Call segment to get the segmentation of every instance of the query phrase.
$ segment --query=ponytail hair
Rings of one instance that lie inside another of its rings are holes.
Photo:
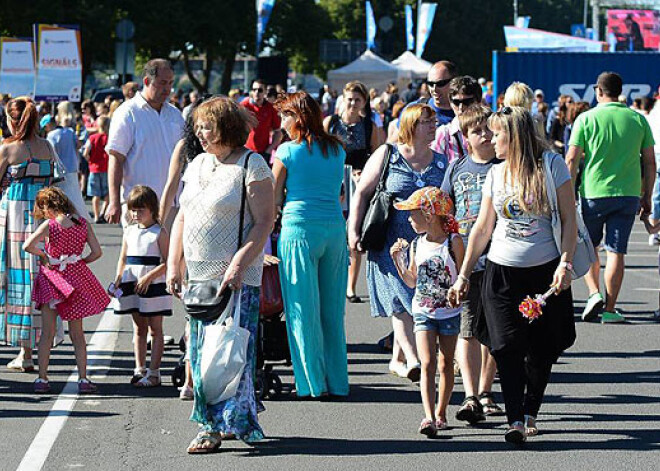
[[[37,134],[38,128],[38,114],[35,103],[28,97],[17,97],[9,101],[6,107],[6,113],[11,124],[12,135],[4,141],[8,143],[19,141],[24,141]]]

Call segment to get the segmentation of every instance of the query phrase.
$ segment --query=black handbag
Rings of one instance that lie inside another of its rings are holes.
[[[200,321],[208,322],[219,318],[228,306],[232,297],[233,291],[227,287],[220,293],[220,288],[222,281],[217,279],[199,281],[189,280],[187,288],[182,298],[185,310],[190,317]],[[239,221],[239,229],[237,251],[241,249],[243,236],[244,215],[246,199],[246,188],[245,181],[247,172],[248,162],[252,152],[245,157]]]
[[[363,250],[381,251],[385,246],[388,225],[392,204],[393,196],[385,190],[385,184],[387,176],[392,149],[392,145],[386,143],[387,149],[378,185],[370,202],[362,223],[361,237],[360,244]]]

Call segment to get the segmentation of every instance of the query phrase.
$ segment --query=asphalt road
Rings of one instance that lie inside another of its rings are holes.
[[[538,423],[543,434],[529,440],[524,449],[513,449],[503,442],[504,418],[489,419],[483,426],[468,428],[452,419],[463,397],[459,380],[449,409],[451,428],[432,441],[415,432],[423,414],[418,387],[387,373],[388,356],[377,350],[374,341],[390,330],[387,319],[370,319],[367,304],[348,305],[347,324],[351,394],[346,402],[297,402],[285,398],[265,402],[267,410],[259,416],[268,439],[253,448],[239,442],[224,442],[220,454],[188,457],[184,450],[197,431],[188,419],[192,403],[180,401],[168,377],[181,352],[169,346],[163,361],[164,387],[138,391],[128,384],[133,368],[130,319],[109,313],[87,320],[90,361],[101,392],[96,396],[78,397],[73,383],[67,382],[75,366],[70,340],[53,351],[51,370],[52,395],[36,396],[31,392],[35,374],[14,373],[0,367],[0,470],[63,470],[87,468],[99,471],[217,469],[263,470],[308,469],[341,470],[466,469],[516,470],[521,469],[656,470],[660,468],[660,325],[652,321],[652,311],[657,308],[658,275],[656,247],[649,247],[641,224],[635,226],[620,305],[630,322],[624,325],[577,324],[579,340],[556,365]],[[113,278],[121,237],[118,227],[96,226],[105,254],[92,268],[105,285]],[[179,306],[174,317],[166,320],[166,333],[179,338],[185,325]],[[581,312],[585,296],[584,283],[578,280],[574,287],[577,313]],[[16,350],[0,346],[0,365],[8,363]],[[290,367],[275,367],[285,383],[292,383]],[[362,281],[359,293],[366,292]]]

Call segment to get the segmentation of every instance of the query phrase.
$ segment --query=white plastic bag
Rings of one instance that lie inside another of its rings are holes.
[[[230,304],[233,308],[234,314],[233,318],[228,316],[232,311],[231,307],[214,323],[204,327],[204,337],[201,354],[201,365],[202,387],[208,404],[216,404],[235,396],[247,361],[247,350],[250,333],[247,329],[240,327],[241,309],[241,290],[233,294]]]

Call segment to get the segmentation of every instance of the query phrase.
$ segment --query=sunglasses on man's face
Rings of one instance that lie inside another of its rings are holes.
[[[428,81],[426,82],[429,87],[438,87],[440,88],[445,86],[452,80],[450,79],[443,79],[445,80],[432,81]]]
[[[264,89],[260,87],[258,88],[253,88],[252,91],[258,93],[263,93]]]
[[[453,98],[450,100],[453,105],[457,107],[459,107],[462,105],[466,107],[474,103],[475,101],[474,97],[469,97],[471,98],[457,99]]]

